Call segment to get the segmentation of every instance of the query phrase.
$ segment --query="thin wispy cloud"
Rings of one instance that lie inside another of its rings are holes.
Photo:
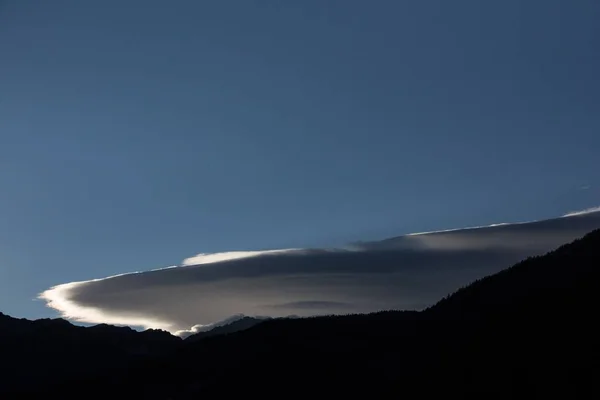
[[[253,257],[264,255],[282,253],[298,249],[281,249],[279,250],[249,251],[236,251],[217,253],[201,253],[189,258],[183,259],[182,266],[207,264]]]
[[[473,280],[503,269],[529,256],[542,254],[600,227],[600,207],[568,214],[564,217],[541,221],[512,224],[495,224],[489,226],[406,235],[380,241],[359,243],[342,249],[289,249],[209,254],[200,254],[183,260],[180,266],[59,285],[46,290],[39,296],[66,318],[79,322],[122,324],[164,329],[186,335],[207,329],[216,322],[237,314],[280,316],[367,312],[385,309],[420,309]]]
[[[591,213],[595,213],[600,212],[600,206],[598,207],[588,208],[588,209],[577,211],[573,211],[568,213],[564,215],[564,217],[568,217],[580,215],[583,215]]]

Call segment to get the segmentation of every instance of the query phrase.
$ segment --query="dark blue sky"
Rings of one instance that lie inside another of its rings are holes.
[[[600,204],[600,74],[600,4],[597,0],[411,1],[152,1],[0,0],[0,310],[27,318],[53,314],[31,299],[50,285],[172,265],[199,252],[330,245],[428,230],[551,217]]]

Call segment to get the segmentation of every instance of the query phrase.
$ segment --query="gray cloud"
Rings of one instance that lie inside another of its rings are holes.
[[[340,302],[332,301],[324,301],[315,300],[311,301],[300,301],[284,303],[280,304],[268,305],[267,307],[276,309],[293,310],[309,310],[330,311],[334,312],[336,310],[352,309],[356,307],[349,303]]]
[[[66,318],[82,322],[124,324],[166,329],[172,332],[188,330],[201,331],[207,325],[235,314],[285,316],[290,314],[305,315],[374,311],[384,309],[420,309],[473,280],[503,269],[529,256],[542,254],[600,227],[600,213],[597,208],[550,220],[407,235],[375,242],[356,243],[344,249],[292,249],[263,252],[239,252],[197,255],[186,259],[182,266],[116,276],[55,286],[39,296]]]

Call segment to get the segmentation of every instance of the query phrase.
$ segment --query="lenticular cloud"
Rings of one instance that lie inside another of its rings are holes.
[[[58,285],[43,292],[39,297],[65,318],[81,322],[119,324],[163,329],[173,332],[193,332],[237,314],[279,316],[328,314],[375,311],[385,309],[422,309],[432,304],[440,298],[473,280],[501,270],[529,256],[542,254],[600,227],[600,209],[592,209],[549,220],[514,224],[498,224],[490,226],[406,235],[380,241],[360,243],[344,249],[291,249],[201,254],[185,259],[179,266]]]

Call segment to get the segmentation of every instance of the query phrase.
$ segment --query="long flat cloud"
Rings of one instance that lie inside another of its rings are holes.
[[[375,242],[355,243],[343,249],[289,249],[249,252],[202,254],[185,259],[180,266],[59,285],[46,290],[39,296],[66,318],[80,322],[121,324],[163,329],[173,332],[193,329],[225,319],[235,314],[281,316],[292,315],[309,315],[375,311],[385,309],[422,309],[432,304],[443,296],[472,281],[505,268],[529,256],[542,254],[600,227],[600,210],[592,209],[549,220],[406,235]]]

